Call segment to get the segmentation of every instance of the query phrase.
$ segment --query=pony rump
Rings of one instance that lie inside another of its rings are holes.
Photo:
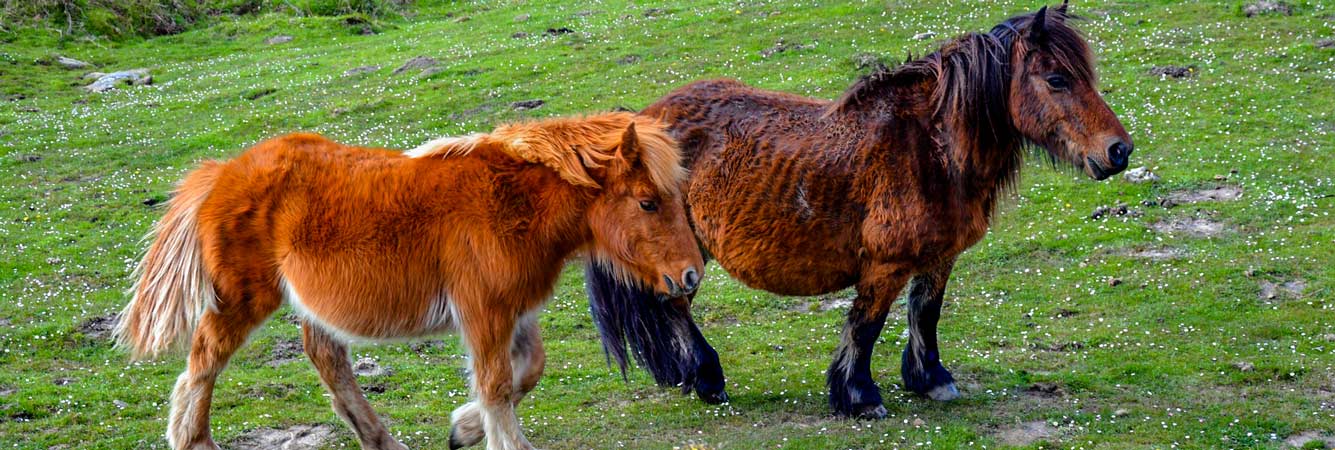
[[[680,151],[674,140],[668,135],[663,124],[656,119],[638,116],[628,112],[613,112],[598,115],[550,119],[501,125],[491,133],[436,139],[408,152],[410,157],[441,157],[462,156],[484,147],[498,150],[518,159],[547,166],[572,185],[597,189],[604,187],[589,172],[608,168],[621,152],[631,165],[641,164],[647,169],[650,179],[660,192],[677,195],[687,172],[682,168]],[[621,149],[624,134],[632,125],[636,132],[637,149]]]
[[[169,350],[182,348],[206,310],[217,310],[214,286],[204,262],[197,224],[198,210],[217,180],[222,164],[215,161],[207,161],[185,178],[174,192],[166,213],[144,240],[152,239],[152,243],[134,271],[135,282],[129,292],[133,298],[119,315],[113,335],[118,347],[128,349],[133,359],[154,358]]]

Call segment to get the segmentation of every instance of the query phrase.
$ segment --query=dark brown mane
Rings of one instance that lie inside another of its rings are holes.
[[[996,26],[988,33],[967,33],[944,44],[935,52],[893,68],[882,66],[862,77],[829,106],[825,115],[832,116],[878,108],[878,104],[904,105],[924,100],[941,128],[938,140],[941,145],[948,148],[955,171],[982,164],[988,166],[984,176],[999,175],[1003,187],[1010,185],[1019,166],[1022,148],[1029,144],[1014,128],[1009,117],[1011,63],[1014,52],[1027,52],[1029,43],[1023,36],[1035,17],[1032,13],[1013,17]],[[1047,44],[1055,63],[1075,79],[1096,82],[1091,53],[1081,33],[1065,23],[1072,18],[1059,9],[1048,11]],[[897,90],[924,82],[932,86],[923,99],[900,99]]]

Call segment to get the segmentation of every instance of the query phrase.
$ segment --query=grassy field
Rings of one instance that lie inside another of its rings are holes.
[[[847,293],[819,298],[781,297],[745,288],[713,265],[694,309],[728,373],[731,404],[709,407],[634,372],[627,383],[606,363],[590,321],[579,270],[570,268],[541,320],[549,357],[547,375],[518,411],[530,441],[542,448],[851,448],[1023,446],[1069,448],[1318,448],[1335,434],[1335,48],[1335,4],[1318,1],[1291,1],[1289,11],[1248,15],[1242,2],[1084,1],[1072,5],[1096,49],[1105,97],[1137,141],[1131,167],[1146,166],[1163,178],[1158,183],[1098,182],[1032,158],[987,238],[958,262],[941,327],[943,360],[960,381],[963,399],[942,405],[897,390],[899,353],[905,343],[903,311],[894,312],[872,363],[891,417],[870,423],[832,417],[826,405],[823,373],[838,339]],[[164,448],[166,400],[182,358],[133,365],[106,340],[109,318],[125,304],[130,271],[173,183],[200,159],[230,157],[263,138],[295,130],[311,130],[353,144],[408,148],[435,136],[489,130],[495,122],[646,105],[674,87],[699,78],[731,76],[756,86],[833,99],[877,58],[887,62],[933,50],[939,41],[1039,7],[1032,1],[854,2],[831,5],[793,0],[648,3],[533,1],[417,5],[402,16],[378,21],[279,14],[223,19],[205,28],[144,40],[70,39],[29,27],[0,29],[0,334],[0,448]],[[316,374],[300,352],[298,327],[281,315],[260,330],[221,376],[213,410],[213,434],[225,446],[253,441],[253,430],[327,424],[333,432],[324,447],[356,447],[352,434],[332,413]],[[446,448],[450,411],[466,400],[462,352],[454,336],[424,343],[356,347],[354,358],[371,358],[392,373],[360,380],[397,437],[413,448]],[[94,94],[79,89],[84,72],[150,68],[154,83]],[[94,63],[94,69],[67,70],[52,62],[58,54]],[[418,55],[438,61],[432,69],[392,72]],[[1097,207],[1128,204],[1128,214],[1090,218]],[[1168,66],[1185,67],[1181,78],[1155,73]],[[512,102],[544,100],[537,109],[514,108]],[[265,44],[280,34],[291,42]]]

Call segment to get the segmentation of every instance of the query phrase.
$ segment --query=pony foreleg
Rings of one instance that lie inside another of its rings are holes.
[[[827,375],[827,383],[830,389],[829,400],[831,407],[839,414],[860,418],[879,419],[886,416],[887,411],[882,404],[882,398],[870,370],[870,361],[875,343],[883,328],[890,307],[908,277],[894,271],[887,271],[886,275],[868,280],[858,286],[858,295],[848,313],[841,341]]]
[[[523,397],[535,387],[542,375],[545,365],[545,355],[535,315],[524,316],[516,328],[511,347],[511,368],[514,391],[512,402],[516,408]],[[481,441],[486,436],[483,429],[482,408],[478,401],[471,401],[455,410],[451,415],[452,423],[449,445],[451,449],[456,449],[471,446]]]
[[[938,401],[949,401],[959,397],[952,374],[941,365],[937,341],[937,328],[946,284],[953,265],[953,260],[931,271],[917,275],[913,280],[908,299],[908,317],[910,337],[902,356],[901,373],[905,388],[913,392],[924,395]]]
[[[397,450],[407,450],[407,448],[392,437],[383,425],[365,397],[358,385],[348,360],[348,350],[346,345],[308,321],[303,321],[303,339],[305,351],[320,375],[322,382],[330,393],[333,409],[353,430],[358,437],[363,449],[374,450],[386,449]]]
[[[451,417],[460,421],[454,424],[455,428],[472,426],[468,423],[474,416],[471,409],[475,409],[481,418],[482,430],[489,450],[526,450],[534,448],[523,435],[514,408],[516,389],[511,361],[512,345],[516,331],[514,316],[495,310],[469,308],[470,304],[460,301],[459,308],[463,325],[463,335],[472,354],[472,384],[476,397],[472,404],[456,411]],[[463,444],[464,435],[461,431],[458,444]],[[476,433],[470,433],[469,438],[476,438]],[[451,447],[456,449],[456,442],[452,442]]]

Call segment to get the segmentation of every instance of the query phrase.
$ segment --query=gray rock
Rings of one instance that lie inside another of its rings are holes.
[[[323,448],[334,440],[335,436],[334,428],[322,424],[320,425],[297,425],[284,429],[263,428],[248,432],[236,438],[228,447],[241,450],[317,450]]]
[[[1124,180],[1133,183],[1154,183],[1159,181],[1162,179],[1156,174],[1155,174],[1147,168],[1143,166],[1125,171],[1123,175]]]
[[[392,72],[393,75],[398,75],[409,71],[416,70],[420,71],[437,65],[438,61],[432,57],[426,56],[419,56],[411,59],[406,62],[401,66]]]
[[[911,38],[914,40],[924,40],[931,39],[937,36],[936,32],[929,31],[916,34]]]
[[[370,358],[361,358],[353,363],[353,371],[355,375],[367,377],[377,377],[390,375],[392,372],[387,368],[380,365],[374,360]]]
[[[58,56],[56,62],[65,69],[73,70],[80,69],[84,69],[92,67],[92,64],[79,60],[63,56]]]
[[[380,69],[382,67],[379,65],[369,65],[367,66],[362,66],[347,70],[343,74],[344,77],[348,77],[367,73],[374,72]]]
[[[274,45],[286,43],[293,41],[295,38],[290,35],[279,35],[268,38],[264,42],[268,45]]]
[[[85,79],[97,74],[96,81],[82,88],[90,92],[102,93],[113,89],[122,84],[131,85],[147,85],[152,83],[152,78],[147,69],[134,69],[132,70],[122,71],[105,74],[99,73],[92,73],[84,76]]]

